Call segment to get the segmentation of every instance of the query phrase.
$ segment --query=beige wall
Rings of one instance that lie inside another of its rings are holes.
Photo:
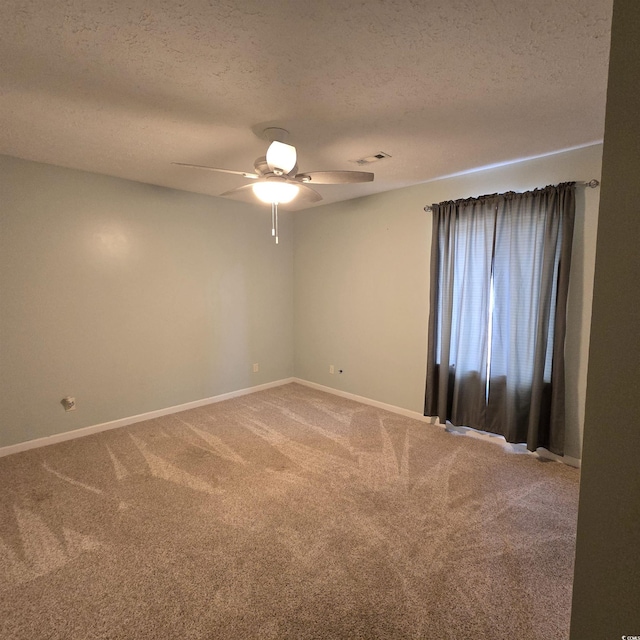
[[[282,215],[281,243],[275,246],[270,234],[270,216],[263,208],[0,156],[2,203],[0,217],[0,388],[2,395],[0,447],[200,399],[292,376],[293,372],[292,239],[290,215]],[[59,401],[68,394],[77,397],[77,411],[65,413]],[[260,373],[252,373],[252,363],[260,363]]]
[[[283,216],[282,242],[276,247],[269,234],[269,220],[263,208],[0,156],[0,175],[3,181],[0,329],[2,333],[0,381],[7,403],[0,430],[0,447],[192,401],[295,375],[301,378],[421,413],[424,395],[431,219],[422,209],[426,203],[508,190],[522,190],[567,180],[600,177],[601,145],[582,149]],[[580,457],[599,189],[578,189],[567,343],[567,456]],[[58,401],[67,394],[77,397],[78,411],[65,414]],[[260,362],[260,373],[252,374],[251,363]]]
[[[571,633],[572,640],[640,636],[640,395],[638,387],[640,379],[640,202],[640,4],[635,0],[615,0],[614,5],[603,161],[603,181],[596,263],[585,425],[584,453],[581,479]]]
[[[295,243],[294,266],[295,298],[295,375],[314,382],[420,413],[423,409],[426,364],[431,216],[423,211],[425,204],[510,190],[520,191],[565,181],[600,178],[602,146],[596,145],[560,154],[440,180],[387,193],[298,212],[294,218]],[[566,348],[567,370],[567,426],[566,455],[580,458],[586,378],[599,190],[578,187]],[[337,367],[334,376],[329,374],[330,363]]]

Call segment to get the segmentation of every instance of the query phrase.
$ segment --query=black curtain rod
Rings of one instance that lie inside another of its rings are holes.
[[[599,180],[593,179],[589,181],[578,181],[574,183],[577,185],[582,185],[591,188],[597,188],[600,184]],[[432,212],[432,205],[428,205],[424,207],[424,212]]]

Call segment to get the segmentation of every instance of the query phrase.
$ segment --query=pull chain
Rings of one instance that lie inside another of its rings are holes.
[[[276,244],[280,243],[279,242],[278,231],[278,203],[271,203],[272,225],[272,236],[274,236]]]
[[[272,236],[276,236],[275,225],[275,209],[276,205],[275,203],[271,203],[271,207],[272,227]]]

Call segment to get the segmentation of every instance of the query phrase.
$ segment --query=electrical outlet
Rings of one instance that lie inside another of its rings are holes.
[[[259,363],[254,363],[253,366],[253,372],[255,373],[259,372]]]
[[[329,365],[329,374],[334,374],[335,372],[334,365]]]
[[[62,405],[67,412],[76,410],[76,402],[74,397],[69,396],[62,399],[61,402]]]

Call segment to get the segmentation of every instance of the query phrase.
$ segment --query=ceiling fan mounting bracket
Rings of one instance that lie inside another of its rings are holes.
[[[289,135],[289,131],[285,129],[277,127],[268,127],[263,130],[263,137],[270,142],[274,142],[275,141],[285,143]]]

